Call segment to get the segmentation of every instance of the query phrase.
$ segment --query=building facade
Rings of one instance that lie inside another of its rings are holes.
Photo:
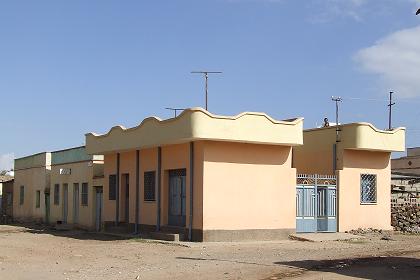
[[[304,146],[294,147],[293,156],[293,163],[298,173],[331,175],[336,177],[336,190],[332,195],[335,209],[334,214],[337,219],[337,231],[345,231],[360,228],[392,229],[391,224],[391,194],[390,190],[391,180],[391,166],[390,161],[391,151],[405,151],[405,128],[397,128],[390,131],[380,130],[367,123],[353,123],[330,127],[311,129],[304,131]],[[327,203],[333,201],[326,199]],[[314,220],[318,218],[315,214]],[[319,198],[319,193],[315,195]]]
[[[21,158],[15,159],[14,164],[14,174],[15,176],[13,192],[13,216],[15,220],[22,221],[48,222],[48,216],[46,210],[48,210],[49,204],[50,173],[51,171],[51,153],[47,152],[40,153]]]
[[[50,189],[51,197],[49,211],[49,222],[56,224],[67,224],[76,227],[91,230],[100,230],[102,223],[102,203],[101,199],[96,197],[102,195],[103,176],[103,156],[87,155],[84,146],[52,152],[51,163],[51,185]]]
[[[0,175],[0,223],[7,223],[13,220],[13,191],[14,179],[12,178],[4,178],[4,180],[3,180]]]
[[[295,229],[295,188],[296,172],[292,165],[292,146],[302,145],[302,119],[276,121],[262,113],[244,113],[234,117],[216,116],[200,108],[186,109],[178,118],[163,120],[152,118],[145,119],[139,126],[128,129],[119,126],[112,128],[106,135],[98,135],[90,133],[86,135],[86,149],[89,154],[103,154],[105,167],[104,198],[104,219],[107,226],[125,225],[134,232],[176,230],[185,233],[189,240],[200,241],[244,240],[253,239],[261,240],[285,238]]]

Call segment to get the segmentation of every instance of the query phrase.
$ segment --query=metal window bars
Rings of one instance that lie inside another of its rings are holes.
[[[376,183],[377,179],[377,176],[373,174],[361,174],[360,185],[360,195],[361,203],[376,203],[377,201],[377,187]]]

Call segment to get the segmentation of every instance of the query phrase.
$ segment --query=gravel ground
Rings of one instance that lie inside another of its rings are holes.
[[[305,242],[288,240],[279,242],[207,243],[161,243],[138,239],[117,240],[106,235],[76,231],[61,231],[45,230],[34,227],[8,226],[0,225],[0,279],[146,279],[268,279],[272,280],[289,278],[296,279],[347,279],[351,278],[376,279],[419,279],[420,271],[420,236],[385,233],[389,240],[382,240],[383,234],[375,233],[365,234],[366,239],[347,241]]]

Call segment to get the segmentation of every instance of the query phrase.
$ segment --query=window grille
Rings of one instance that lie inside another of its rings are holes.
[[[59,205],[60,195],[60,186],[59,184],[55,184],[54,187],[54,203],[55,205]]]
[[[88,205],[88,183],[82,183],[81,201],[81,205],[86,206]]]
[[[361,203],[376,203],[377,195],[377,190],[376,192],[377,187],[376,183],[377,179],[377,176],[372,174],[361,174]]]
[[[20,205],[23,205],[24,203],[24,186],[20,186]]]
[[[117,179],[116,175],[109,175],[109,200],[116,200],[116,187]]]
[[[144,172],[144,201],[154,201],[156,200],[155,193],[155,188],[156,172],[154,171],[147,171],[149,172]]]
[[[36,208],[40,208],[40,191],[36,191]]]

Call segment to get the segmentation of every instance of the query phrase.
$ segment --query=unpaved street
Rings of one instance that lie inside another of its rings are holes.
[[[62,232],[15,226],[0,226],[0,279],[157,279],[304,279],[347,279],[351,278],[372,279],[418,279],[420,274],[420,236],[408,236],[396,234],[391,235],[392,240],[381,240],[382,234],[372,234],[361,240],[348,241],[306,242],[297,241],[232,243],[201,243],[163,244],[137,239],[119,240],[105,235],[73,231]]]

